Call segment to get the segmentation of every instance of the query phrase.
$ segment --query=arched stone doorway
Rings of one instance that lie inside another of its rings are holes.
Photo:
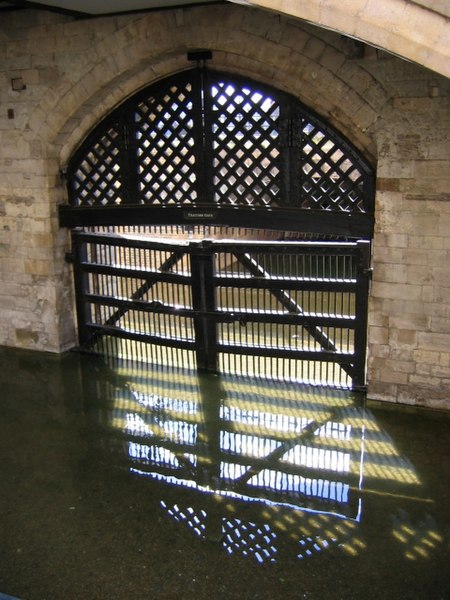
[[[60,224],[74,228],[73,243],[80,344],[87,348],[165,362],[187,362],[199,367],[265,375],[274,372],[295,380],[357,388],[364,387],[369,249],[373,226],[373,169],[353,145],[311,110],[290,95],[242,77],[205,69],[200,53],[198,67],[153,84],[126,101],[96,127],[72,157],[68,165],[69,205],[60,209]],[[242,368],[242,356],[251,356]]]

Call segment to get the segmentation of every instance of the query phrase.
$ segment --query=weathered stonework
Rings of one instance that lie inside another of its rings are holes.
[[[441,408],[450,406],[450,372],[449,367],[450,345],[449,329],[450,317],[450,255],[449,251],[450,215],[450,163],[448,159],[450,114],[447,81],[437,96],[416,97],[413,82],[410,66],[402,74],[409,95],[393,98],[393,116],[384,120],[378,170],[376,229],[374,244],[374,279],[372,288],[370,321],[369,396],[378,399]],[[402,75],[397,64],[394,72],[399,80]],[[385,74],[393,81],[393,69],[388,69]],[[418,89],[427,90],[418,80]],[[384,336],[380,342],[380,322]],[[381,342],[385,351],[380,353]]]
[[[193,48],[210,48],[213,52],[212,67],[258,79],[292,94],[318,112],[352,141],[377,166],[376,227],[373,249],[373,274],[369,320],[369,397],[380,400],[450,409],[450,82],[443,76],[367,47],[363,51],[348,38],[276,14],[228,4],[78,21],[52,12],[29,10],[5,13],[0,24],[0,107],[0,308],[0,344],[59,352],[76,344],[71,269],[63,258],[68,249],[68,233],[58,228],[57,205],[67,201],[64,182],[59,175],[71,155],[94,125],[127,97],[153,81],[190,67],[185,52]],[[11,86],[12,78],[21,78],[26,88],[16,92]]]
[[[449,49],[450,31],[449,24],[450,10],[445,0],[367,0],[362,3],[358,0],[270,0],[231,0],[237,2],[247,4],[294,16],[356,39],[365,40],[373,46],[401,56],[449,76],[450,72]]]

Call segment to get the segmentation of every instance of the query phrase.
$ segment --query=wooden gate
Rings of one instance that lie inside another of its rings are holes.
[[[241,373],[359,389],[364,386],[369,250],[374,220],[374,171],[367,159],[349,140],[295,97],[258,82],[205,67],[213,58],[210,52],[187,56],[198,66],[152,84],[127,100],[95,126],[61,171],[67,178],[68,203],[59,209],[60,225],[72,229],[80,345],[92,351],[233,373]],[[135,227],[145,230],[172,227],[185,233],[194,227],[272,230],[277,241],[191,241],[176,235],[164,242],[146,235],[128,235]],[[321,242],[299,242],[313,237]]]
[[[75,229],[72,233],[72,258],[74,266],[80,347],[88,351],[170,365],[181,365],[208,370],[355,389],[364,389],[370,242],[321,242],[223,241],[156,240],[139,236],[88,232]]]

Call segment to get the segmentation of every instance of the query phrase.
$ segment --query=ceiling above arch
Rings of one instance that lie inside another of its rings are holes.
[[[336,0],[229,0],[237,3],[267,9],[307,21],[315,25],[341,33],[426,67],[450,78],[450,5],[448,0],[347,0],[343,2]]]
[[[421,65],[450,78],[450,5],[448,0],[347,0],[343,2],[339,0],[227,0],[227,1],[268,10],[295,17],[321,27],[332,30]],[[61,11],[80,17],[92,17],[136,11],[158,10],[193,5],[220,3],[217,0],[126,0],[99,0],[95,2],[88,0],[35,0],[31,2],[24,0],[0,0],[0,10],[19,8],[38,8]]]
[[[27,8],[31,7],[36,8],[53,9],[63,11],[84,17],[95,16],[100,16],[138,11],[155,10],[170,8],[181,7],[186,5],[219,3],[221,0],[125,0],[97,0],[94,2],[91,0],[36,0],[29,1],[25,0],[6,0],[0,2],[0,9],[11,7]]]

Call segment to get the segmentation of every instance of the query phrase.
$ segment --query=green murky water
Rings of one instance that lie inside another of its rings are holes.
[[[1,467],[0,522],[0,592],[28,600],[114,599],[305,598],[314,599],[381,598],[442,599],[450,597],[450,418],[446,414],[368,406],[360,394],[229,376],[200,376],[189,370],[164,369],[73,354],[61,357],[0,348],[0,445]]]

